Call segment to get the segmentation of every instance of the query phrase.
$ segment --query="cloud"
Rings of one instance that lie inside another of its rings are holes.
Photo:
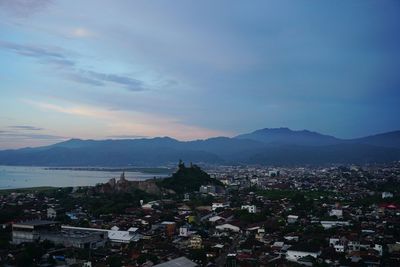
[[[85,38],[94,36],[95,34],[87,29],[85,28],[79,27],[74,29],[70,32],[70,36],[81,38]]]
[[[30,45],[22,45],[14,43],[4,41],[0,40],[0,48],[4,48],[15,53],[23,56],[38,59],[42,63],[48,63],[56,65],[61,66],[71,67],[75,65],[75,62],[67,57],[66,53],[63,49],[56,47],[50,47]]]
[[[81,73],[77,72],[72,72],[74,73],[69,73],[65,76],[69,79],[75,82],[79,83],[88,84],[94,86],[104,86],[104,84],[103,82],[86,76]]]
[[[121,86],[130,91],[141,91],[145,90],[144,83],[140,80],[132,78],[127,76],[114,74],[110,73],[98,72],[90,70],[76,68],[77,62],[69,57],[67,51],[57,47],[41,47],[33,45],[24,45],[3,41],[0,40],[0,48],[4,48],[8,50],[23,56],[38,59],[42,64],[44,63],[59,67],[59,71],[62,71],[64,77],[72,81],[79,83],[88,84],[94,86],[104,86],[108,83]]]
[[[144,86],[142,81],[124,76],[96,72],[90,71],[84,71],[81,73],[88,75],[88,76],[93,78],[98,81],[102,81],[109,82],[121,85],[126,87],[128,90],[133,91],[140,91],[144,90]]]
[[[134,137],[156,137],[161,135],[168,136],[182,140],[187,140],[208,138],[213,136],[232,135],[231,133],[223,132],[186,124],[175,118],[157,114],[152,114],[133,111],[111,110],[92,106],[72,104],[67,103],[59,104],[28,100],[23,100],[24,102],[43,110],[57,112],[74,116],[91,118],[105,125],[103,138],[114,136],[115,137],[129,138]],[[133,133],[128,136],[123,133]]]
[[[18,130],[22,130],[37,131],[43,130],[43,128],[41,128],[33,126],[25,125],[12,125],[14,126],[10,126],[8,127],[14,129]]]
[[[136,135],[111,135],[113,136],[108,136],[105,138],[118,139],[135,139],[146,138],[150,136]]]
[[[40,11],[47,7],[52,1],[53,0],[0,0],[0,10],[4,10],[13,15],[22,17],[31,15],[32,14]]]
[[[0,138],[5,139],[3,138],[22,139],[31,139],[50,140],[64,140],[69,138],[61,136],[46,134],[34,134],[24,133],[8,132],[2,131],[4,132],[0,132]]]

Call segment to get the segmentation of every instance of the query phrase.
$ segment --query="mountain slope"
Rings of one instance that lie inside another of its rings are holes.
[[[392,132],[378,134],[352,140],[352,142],[360,143],[364,144],[368,144],[372,145],[385,147],[400,148],[400,131],[394,131]]]

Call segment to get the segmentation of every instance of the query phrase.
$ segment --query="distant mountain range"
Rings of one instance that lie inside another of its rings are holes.
[[[175,164],[181,159],[187,162],[218,164],[248,164],[281,165],[328,164],[356,164],[386,162],[400,160],[400,131],[391,132],[354,139],[339,139],[335,137],[305,130],[299,131],[294,131],[287,128],[266,128],[231,138],[225,137],[219,137],[202,140],[188,141],[179,141],[168,137],[116,140],[86,140],[74,139],[48,146],[42,147],[0,151],[0,165],[66,166],[156,166],[170,164]]]

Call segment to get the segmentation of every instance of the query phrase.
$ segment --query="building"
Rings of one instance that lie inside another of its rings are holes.
[[[202,237],[199,235],[194,235],[190,238],[189,243],[190,248],[195,249],[201,249],[203,247],[202,244]]]
[[[12,224],[12,244],[19,244],[27,242],[34,242],[40,240],[40,233],[45,232],[56,231],[60,229],[60,224],[54,221],[38,220],[31,220],[33,221],[28,221],[17,223]]]
[[[328,229],[339,226],[348,226],[351,224],[347,221],[322,221],[320,222],[324,229]]]
[[[94,248],[103,247],[107,240],[107,233],[99,231],[90,231],[79,229],[63,229],[58,222],[38,220],[32,220],[34,221],[29,221],[13,224],[12,229],[12,243],[15,244],[27,243],[47,240],[56,244],[60,244],[67,247],[84,248]]]
[[[390,192],[382,192],[382,199],[389,198],[393,198],[393,194]]]
[[[219,208],[225,208],[229,207],[229,204],[228,203],[214,202],[216,203],[212,203],[212,211],[214,211]]]
[[[115,230],[111,230],[95,228],[78,227],[68,226],[62,226],[62,229],[77,230],[85,231],[90,232],[100,232],[105,233],[108,240],[113,244],[125,244],[138,241],[142,237],[141,235],[137,233],[138,228],[131,227],[128,231]]]
[[[44,232],[40,234],[40,240],[47,240],[52,242],[55,244],[60,244],[66,247],[82,248],[89,249],[87,248],[96,249],[105,246],[107,239],[107,232],[95,231],[75,230],[69,229],[61,229],[60,231],[52,232]]]
[[[242,205],[241,208],[242,210],[246,210],[250,213],[256,213],[257,211],[257,209],[255,205]]]
[[[333,209],[329,212],[329,216],[336,216],[338,218],[342,218],[343,216],[343,210],[341,209]]]
[[[298,260],[305,257],[310,256],[314,258],[316,258],[322,253],[317,249],[307,248],[307,246],[301,246],[303,247],[297,246],[296,247],[292,247],[287,250],[286,257],[287,260],[290,261],[298,262]]]
[[[159,264],[152,266],[155,267],[192,267],[198,267],[199,265],[185,257],[181,257]]]
[[[329,245],[334,248],[336,252],[340,253],[344,253],[345,251],[345,241],[344,243],[341,239],[337,238],[330,238],[329,241]]]
[[[297,222],[299,216],[295,215],[288,215],[287,220],[288,223],[291,224]]]
[[[65,210],[61,208],[55,208],[51,207],[47,209],[47,218],[50,219],[56,219],[56,217],[62,214],[65,214]]]
[[[176,224],[175,222],[174,222],[165,221],[160,224],[165,227],[166,235],[170,237],[171,237],[175,234]]]
[[[219,225],[215,227],[216,229],[217,230],[224,231],[239,232],[240,230],[241,229],[237,226],[230,224],[221,224],[223,225]]]

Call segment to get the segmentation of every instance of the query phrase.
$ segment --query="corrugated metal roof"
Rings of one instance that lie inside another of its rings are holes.
[[[180,257],[167,262],[162,263],[154,266],[152,267],[195,267],[199,265],[185,257]]]

